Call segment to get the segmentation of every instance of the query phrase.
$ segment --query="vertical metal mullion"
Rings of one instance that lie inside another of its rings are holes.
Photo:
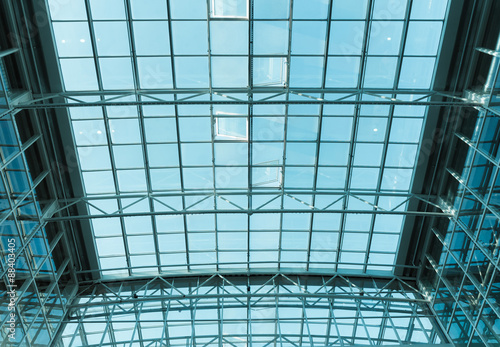
[[[275,314],[276,318],[275,323],[275,327],[274,332],[278,335],[279,339],[279,345],[282,347],[283,345],[283,339],[282,335],[280,318],[279,305],[279,298],[277,295],[275,298]],[[273,284],[277,294],[278,292],[278,287],[276,283],[276,281],[273,277]]]
[[[6,191],[6,195],[10,210],[12,216],[14,220],[14,225],[18,236],[21,243],[22,250],[18,252],[18,256],[21,255],[21,252],[26,252],[26,245],[20,232],[18,222],[14,212],[14,204],[8,191],[9,188],[7,184],[6,173],[4,170],[0,170],[0,181],[3,185]],[[8,267],[2,264],[2,279],[6,288],[8,288],[9,284],[8,278],[6,276]],[[21,320],[21,329],[23,333],[23,337],[28,336],[27,331],[30,329],[25,327],[24,321]],[[29,272],[31,276],[31,280],[29,280],[29,284],[34,281],[35,276],[34,276],[30,262],[27,262]],[[14,310],[18,313],[18,317],[22,317],[20,309],[18,305],[16,305]],[[28,281],[25,281],[21,288],[20,293],[22,296],[27,289],[22,290],[25,285]],[[6,322],[9,315],[6,314],[3,320],[2,325]],[[36,233],[34,231],[33,235]]]
[[[217,181],[215,163],[215,136],[214,131],[215,119],[213,113],[213,104],[210,104],[210,108],[211,146],[212,159],[213,191],[213,207],[215,212],[217,209],[217,192],[216,185]],[[211,33],[210,28],[211,20],[211,7],[210,0],[207,0],[207,28],[208,62],[209,81],[210,101],[214,100],[213,99],[212,86],[212,68],[211,43]],[[216,260],[215,265],[216,271],[220,271],[219,264],[219,259],[218,240],[219,234],[217,224],[217,213],[214,213],[215,237],[215,258]]]
[[[326,83],[326,79],[328,64],[328,51],[330,39],[332,10],[333,4],[333,0],[330,0],[328,5],[327,24],[325,44],[323,71],[322,82],[322,89],[325,89]],[[319,111],[316,145],[315,160],[314,166],[313,191],[316,191],[317,187],[318,171],[319,160],[321,140],[321,133],[323,116],[324,104],[321,104]],[[313,231],[314,221],[314,214],[311,214],[311,217],[309,229],[309,237],[307,251],[306,270],[308,271],[310,267],[311,248],[312,242]],[[312,194],[312,206],[315,206],[316,194]],[[321,94],[321,98],[325,98],[325,93]]]
[[[386,330],[387,328],[387,320],[388,320],[395,334],[399,344],[403,344],[403,342],[400,337],[395,325],[390,315],[389,308],[389,301],[388,303],[387,301],[383,303],[384,311],[384,316],[386,319]]]
[[[116,344],[116,340],[113,327],[112,324],[112,320],[114,312],[116,308],[116,304],[112,306],[111,311],[108,305],[103,305],[103,309],[106,314],[105,316],[106,318],[106,326],[104,330],[103,329],[103,334],[100,341],[99,346],[102,346],[106,333],[110,334],[109,335],[110,341],[112,344]],[[109,298],[105,295],[103,298],[104,301]]]
[[[12,110],[11,103],[9,93],[9,92],[6,85],[7,85],[7,81],[4,82],[4,78],[3,77],[4,75],[6,80],[7,78],[7,73],[6,69],[4,69],[3,57],[4,56],[0,57],[0,68],[2,73],[0,73],[0,85],[4,92],[5,100],[6,105],[8,110]]]
[[[92,45],[94,63],[96,68],[97,80],[100,92],[104,90],[103,87],[97,51],[96,37],[93,28],[92,12],[91,11],[90,0],[84,0],[88,19],[88,25],[90,33],[91,47]],[[102,106],[104,124],[106,133],[107,145],[111,160],[111,168],[116,195],[120,195],[115,162],[112,146],[111,131],[109,124],[109,120],[106,107]],[[127,239],[127,235],[125,227],[124,218],[119,216],[121,227],[124,247],[129,276],[132,276],[130,254]],[[120,199],[118,197],[117,202],[120,211],[123,207]],[[106,101],[105,96],[101,96],[100,101]],[[100,273],[102,277],[102,269]]]
[[[446,288],[449,293],[450,293],[450,297],[454,300],[454,304],[452,310],[452,312],[450,316],[451,318],[448,324],[446,331],[446,333],[449,333],[449,331],[453,322],[453,317],[455,317],[455,314],[457,310],[458,309],[464,312],[464,319],[466,319],[470,324],[470,328],[474,333],[476,330],[473,323],[469,318],[468,314],[466,314],[461,305],[459,302],[459,292],[458,290],[456,295],[449,289],[453,287],[453,286],[449,283],[447,279],[440,275],[440,280]],[[448,249],[448,257],[451,256],[451,252]],[[441,273],[444,269],[444,265],[441,271]]]
[[[361,106],[359,103],[354,103],[355,106],[351,131],[351,136],[349,148],[349,157],[347,166],[344,190],[347,194],[342,203],[342,209],[345,210],[348,208],[348,204],[352,173],[354,162],[354,157],[357,133],[357,124],[360,112]],[[371,20],[373,13],[372,9],[373,7],[373,0],[368,0],[365,19],[366,23],[362,46],[363,50],[360,62],[358,81],[359,88],[357,91],[356,101],[362,101],[363,86],[364,80],[365,61],[367,52],[368,39]],[[338,246],[339,248],[336,255],[335,266],[335,270],[337,271],[340,263],[341,249],[342,246],[344,229],[346,222],[347,215],[345,213],[341,215],[338,242]]]
[[[247,95],[249,103],[248,106],[248,119],[247,123],[248,129],[248,149],[247,147],[248,155],[247,162],[248,168],[247,177],[248,181],[247,200],[248,205],[247,209],[249,212],[247,218],[247,271],[250,271],[251,233],[251,218],[253,207],[252,195],[253,193],[253,177],[252,179],[253,161],[252,157],[253,155],[253,104],[252,104],[254,95],[253,94],[253,63],[252,65],[253,56],[253,0],[248,0],[249,25],[248,36],[249,34],[248,47],[249,60],[248,62],[249,66],[248,71],[248,81],[249,91]]]
[[[170,310],[171,304],[171,300],[168,300],[168,302],[166,310],[164,313],[163,317],[164,327],[164,332],[163,332],[165,337],[164,338],[166,341],[167,343],[165,344],[169,347],[171,346],[169,333],[168,326],[167,321],[168,323],[168,315]],[[170,290],[170,296],[174,295],[173,294],[174,287],[172,286]],[[164,304],[164,302],[166,301],[162,301],[163,306]],[[162,288],[162,292],[164,289],[165,288]]]
[[[189,304],[190,309],[191,325],[191,338],[190,336],[191,341],[191,345],[196,346],[195,321],[197,305],[198,305],[198,301],[197,300],[193,302],[193,299],[189,299],[190,305]],[[197,285],[195,291],[196,295],[197,293],[198,295],[199,291],[200,282],[198,277],[197,281]],[[190,294],[192,292],[191,288],[190,290]]]
[[[418,306],[416,305],[418,304],[412,304],[412,314],[413,316],[412,321],[413,319],[413,325],[415,325],[415,321],[417,322],[420,329],[424,334],[427,339],[428,344],[429,343],[432,343],[432,336],[429,335],[424,327],[422,323],[419,315],[417,311]],[[414,333],[414,328],[413,331]]]
[[[85,307],[78,320],[77,327],[75,328],[75,332],[70,342],[70,347],[74,342],[77,335],[76,331],[78,331],[84,345],[88,345],[88,341],[87,341],[85,332],[84,327],[84,322],[86,315],[87,311],[89,310],[90,306],[85,306]],[[90,295],[91,299],[94,294],[95,294],[97,288],[95,285]],[[90,299],[89,302],[91,301]]]
[[[223,341],[223,331],[224,303],[224,299],[223,297],[219,297],[217,298],[218,324],[218,343],[219,347],[223,347],[224,346]],[[219,295],[220,294],[224,293],[224,289],[225,283],[222,279],[217,281],[221,284],[216,284]]]
[[[284,123],[283,157],[281,177],[280,193],[281,195],[280,210],[283,211],[284,207],[284,198],[285,176],[286,158],[287,138],[287,134],[288,114],[289,106],[288,102],[290,99],[290,85],[289,87],[290,79],[291,53],[292,38],[293,18],[293,10],[294,0],[290,0],[289,12],[289,16],[288,20],[289,24],[288,47],[287,58],[287,64],[286,91]],[[279,272],[281,269],[282,239],[283,239],[283,220],[284,214],[280,212],[279,235],[278,257],[277,264],[277,268]]]
[[[29,200],[29,195],[34,203],[36,201],[34,191],[35,188],[38,183],[32,181],[28,174],[28,167],[23,153],[26,148],[22,144],[15,117],[11,117],[10,121],[13,127],[17,144],[17,151],[15,158],[21,158],[25,169],[20,171],[23,173],[28,183],[28,189],[23,198],[16,203],[12,202],[12,197],[9,193],[10,180],[6,172],[8,168],[4,167],[0,174],[3,184],[10,209],[12,218],[21,244],[21,250],[17,252],[20,257],[24,251],[25,257],[29,259],[31,254],[31,261],[26,262],[30,274],[30,278],[24,282],[19,291],[20,297],[25,294],[32,282],[34,286],[34,293],[39,299],[40,307],[30,325],[26,327],[24,321],[20,320],[23,333],[21,341],[28,336],[27,332],[30,331],[41,311],[43,321],[47,327],[49,326],[44,307],[46,300],[42,302],[42,298],[36,282],[36,278],[40,271],[40,265],[36,271],[32,270],[35,264],[31,264],[34,259],[34,255],[29,245],[36,232],[32,232],[32,236],[29,240],[25,240],[25,233],[22,232],[24,228],[18,219],[17,210],[25,200]],[[52,250],[44,234],[42,241],[48,253],[41,262],[42,266],[45,263],[51,254]],[[38,230],[44,229],[45,224],[41,219],[40,213],[36,208],[37,220],[39,226]],[[50,264],[52,278],[52,287],[57,279],[53,266]],[[22,317],[20,309],[16,305],[15,309],[18,314],[18,318]],[[55,237],[56,243],[60,240],[62,231]],[[44,173],[34,179],[38,180]],[[8,284],[8,280],[4,278],[4,282]],[[2,276],[6,276],[6,268],[5,272]],[[45,179],[46,175],[40,179]],[[51,332],[48,336],[52,337]]]
[[[246,301],[247,299],[247,306],[246,304],[247,314],[246,326],[247,328],[247,344],[248,342],[251,347],[253,342],[252,333],[252,324],[251,303],[251,297],[247,295]],[[250,278],[251,277],[247,276],[247,293],[251,295],[251,287]]]
[[[125,0],[125,8],[127,25],[130,42],[132,66],[135,90],[139,90],[139,74],[137,66],[137,58],[134,39],[134,29],[132,23],[131,7],[130,0]],[[148,154],[144,120],[144,115],[142,111],[142,106],[136,106],[138,114],[139,127],[141,139],[141,147],[143,152],[144,166],[144,170],[148,194],[152,194],[152,186],[151,177],[149,173],[149,158]],[[158,236],[156,220],[155,216],[151,216],[152,230],[153,242],[154,240],[155,253],[157,264],[157,269],[158,273],[161,273],[161,262]],[[155,212],[154,201],[150,197],[147,197],[150,211]],[[136,100],[140,96],[135,95]]]
[[[399,77],[401,72],[404,50],[407,36],[412,4],[413,0],[409,0],[407,5],[405,17],[402,31],[403,31],[400,44],[400,50],[398,56],[397,66],[393,84],[393,90],[397,90],[397,86],[399,82]],[[379,175],[377,181],[377,186],[376,191],[380,192],[388,149],[391,130],[394,114],[395,104],[390,105],[384,142],[384,147],[381,160]],[[374,216],[371,220],[364,267],[363,271],[366,273],[368,266],[369,256],[373,235],[376,216]],[[379,200],[379,196],[375,196],[374,204],[378,206]],[[397,98],[397,94],[391,94],[391,98]],[[397,253],[400,252],[398,248]]]
[[[305,321],[305,325],[307,329],[307,332],[309,339],[310,346],[314,346],[314,344],[311,331],[309,325],[309,321],[307,317],[306,309],[305,304],[306,299],[304,298],[301,299],[302,304],[303,316],[303,321]],[[302,327],[302,331],[300,339],[302,346],[304,332]]]
[[[341,334],[340,333],[338,325],[335,317],[334,308],[334,299],[333,298],[329,299],[328,298],[329,314],[327,332],[327,334],[325,344],[329,346],[331,332],[332,328],[331,329],[333,323],[338,339],[338,340],[341,346],[344,346],[344,342]],[[323,276],[322,279],[323,284],[322,286],[326,294],[327,292],[328,294],[327,283],[330,281],[326,282],[325,281]],[[335,284],[334,282],[331,287],[334,288]]]
[[[175,115],[176,131],[179,162],[179,168],[181,191],[184,191],[184,185],[183,168],[182,159],[181,144],[179,124],[179,117],[178,106],[176,103],[174,106],[175,111]],[[171,53],[172,79],[173,89],[176,89],[175,65],[174,56],[173,44],[172,25],[171,10],[170,5],[170,0],[166,0],[167,4],[168,22],[169,35],[170,53]],[[184,234],[185,238],[186,254],[186,258],[187,270],[190,271],[191,269],[189,253],[189,249],[187,221],[187,216],[183,214]],[[184,211],[186,207],[185,196],[182,196],[182,207]],[[177,94],[174,94],[174,100],[177,100]]]
[[[480,316],[481,316],[483,311],[486,306],[486,302],[489,300],[487,298],[490,296],[494,281],[495,281],[495,276],[494,278],[493,274],[489,282],[485,295],[485,297],[478,311],[478,315],[477,316],[474,325],[473,323],[473,328],[476,332],[480,320]],[[500,260],[500,256],[497,261],[496,266],[499,266]],[[469,341],[469,346],[472,342],[472,335]],[[496,269],[495,274],[496,274],[500,273],[498,269]],[[482,339],[482,334],[477,334],[480,335]],[[493,305],[488,305],[488,307],[492,306]]]

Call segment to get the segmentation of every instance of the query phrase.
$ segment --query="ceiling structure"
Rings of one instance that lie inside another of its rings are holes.
[[[314,1],[197,1],[163,0],[144,3],[118,0],[105,2],[93,1],[49,2],[53,33],[64,90],[64,98],[69,102],[72,127],[85,193],[82,201],[87,204],[102,276],[128,276],[151,273],[272,270],[365,273],[394,273],[407,205],[412,198],[411,189],[433,84],[447,10],[447,1],[416,2],[398,1]]]
[[[47,0],[6,6],[25,21],[34,10],[41,47],[29,34],[24,43],[23,63],[42,58],[43,63],[33,68],[40,84],[27,87],[33,94],[13,92],[12,66],[3,62],[19,51],[0,51],[1,87],[8,97],[0,99],[1,125],[6,126],[1,153],[10,158],[0,168],[2,183],[15,193],[18,176],[27,177],[26,192],[19,200],[9,197],[0,223],[10,223],[10,234],[34,240],[34,246],[23,245],[20,255],[30,251],[44,265],[21,265],[24,277],[33,279],[19,290],[26,302],[19,316],[34,314],[33,323],[23,322],[21,342],[34,345],[139,346],[284,346],[401,344],[453,342],[459,328],[444,321],[461,313],[440,310],[461,298],[435,292],[448,287],[449,274],[426,248],[433,231],[446,250],[447,242],[428,221],[456,220],[458,212],[430,189],[439,170],[429,159],[445,142],[435,142],[446,111],[460,118],[488,108],[480,93],[463,96],[449,72],[468,63],[465,49],[457,52],[461,11],[472,17],[477,7],[446,0],[147,0]],[[30,115],[36,124],[33,138],[26,143],[23,126],[22,115]],[[463,328],[459,338],[470,343],[490,341],[486,335],[474,338]],[[44,183],[49,180],[55,197],[44,202]],[[483,280],[487,297],[494,287],[488,274]],[[36,161],[39,146],[43,158],[39,177]],[[472,21],[460,31],[467,43]],[[24,159],[24,152],[32,144],[44,141]],[[21,235],[29,224],[36,233]],[[34,209],[23,207],[27,195]],[[491,256],[492,274],[499,262]],[[496,57],[493,50],[477,51]],[[460,294],[470,287],[462,282]],[[457,126],[451,120],[444,130]]]

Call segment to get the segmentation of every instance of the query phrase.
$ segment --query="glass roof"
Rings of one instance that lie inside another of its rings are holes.
[[[99,261],[104,276],[128,275],[151,273],[276,270],[365,273],[393,273],[405,214],[381,212],[406,210],[428,106],[372,105],[368,102],[385,99],[420,100],[432,89],[448,0],[417,1],[395,0],[358,1],[298,0],[159,0],[149,1],[49,0],[53,32],[64,87],[76,103],[90,103],[116,99],[130,104],[117,106],[69,107],[82,177]],[[352,105],[314,104],[306,101],[327,99],[352,101]],[[159,105],[154,101],[173,101],[192,100],[199,104]],[[248,100],[269,100],[275,103],[254,105]],[[216,101],[237,101],[230,106]]]

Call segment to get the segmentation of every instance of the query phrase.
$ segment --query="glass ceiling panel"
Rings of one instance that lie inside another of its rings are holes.
[[[95,92],[95,98],[77,97],[83,101],[128,101],[133,106],[71,107],[71,117],[85,191],[89,200],[109,196],[110,208],[97,199],[89,209],[99,260],[104,276],[180,271],[257,270],[262,269],[362,273],[393,273],[405,216],[378,212],[406,210],[428,106],[370,105],[369,101],[425,99],[433,84],[448,1],[402,1],[384,0],[331,1],[281,0],[272,1],[220,0],[89,1],[73,0],[66,5],[49,0],[52,28],[64,87],[67,92]],[[312,104],[324,100],[349,100],[353,105]],[[196,101],[196,104],[158,105],[157,101]],[[114,212],[107,225],[97,215]],[[256,100],[269,100],[275,104],[251,104]],[[235,102],[231,105],[220,105],[215,102]],[[152,104],[134,105],[139,101]]]

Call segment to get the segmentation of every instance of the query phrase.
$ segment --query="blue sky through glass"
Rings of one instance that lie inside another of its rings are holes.
[[[70,111],[85,191],[89,197],[110,196],[105,200],[94,200],[90,213],[115,212],[152,214],[139,217],[112,217],[107,227],[102,219],[91,219],[102,270],[132,266],[120,273],[131,275],[141,272],[241,269],[299,269],[305,271],[393,272],[404,219],[402,215],[376,214],[374,210],[406,210],[405,195],[410,192],[426,113],[426,106],[342,105],[287,104],[288,101],[327,100],[377,101],[382,97],[416,100],[432,88],[448,1],[413,1],[410,9],[407,1],[374,1],[369,9],[366,1],[313,0],[277,1],[254,0],[252,14],[246,1],[213,0],[93,1],[73,0],[66,6],[49,0],[55,46],[59,59],[63,84],[67,92],[90,91],[109,93],[85,101],[104,100],[128,91],[132,94],[116,101],[192,100],[205,101],[249,100],[249,87],[254,100],[265,99],[282,102],[274,105],[144,105],[74,108]],[[354,94],[361,89],[385,92],[376,95]],[[176,215],[154,216],[181,211],[194,212]],[[309,88],[311,92],[298,95],[293,91]],[[353,210],[361,214],[338,213]]]

